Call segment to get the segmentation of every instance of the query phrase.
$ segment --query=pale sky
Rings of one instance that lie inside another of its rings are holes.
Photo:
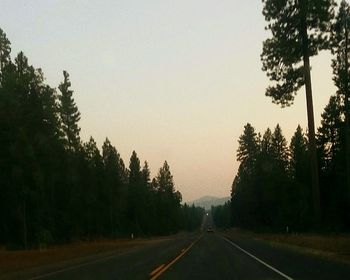
[[[96,0],[0,0],[0,25],[12,43],[12,56],[23,50],[32,65],[42,68],[48,84],[56,88],[62,79],[62,71],[67,70],[70,74],[76,102],[81,113],[81,137],[85,141],[92,135],[100,147],[107,135],[128,166],[131,153],[135,150],[142,161],[147,160],[154,176],[165,159],[169,163],[178,190],[182,193],[184,202],[206,195],[229,196],[232,181],[239,167],[236,161],[237,139],[248,121],[260,132],[279,123],[289,141],[298,124],[307,127],[305,96],[303,88],[292,107],[282,109],[265,96],[265,89],[269,83],[265,73],[261,71],[260,55],[263,41],[269,35],[264,29],[265,23],[262,14],[262,0],[256,0]],[[311,60],[316,126],[320,121],[320,116],[331,94],[336,92],[331,79],[330,54],[324,52]]]

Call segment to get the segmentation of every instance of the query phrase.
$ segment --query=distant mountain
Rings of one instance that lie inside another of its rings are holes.
[[[230,200],[230,197],[225,197],[221,198],[212,196],[205,196],[198,199],[187,203],[188,205],[192,205],[193,204],[196,206],[202,207],[206,209],[206,210],[210,210],[211,208],[211,206],[216,206],[225,204],[226,202]]]

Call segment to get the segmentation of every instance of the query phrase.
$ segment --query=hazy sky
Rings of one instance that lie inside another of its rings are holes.
[[[88,140],[91,134],[101,147],[106,135],[119,151],[127,165],[132,151],[136,149],[141,161],[148,160],[154,176],[165,159],[169,162],[177,188],[183,195],[184,202],[204,195],[227,196],[238,167],[236,160],[237,141],[247,121],[262,133],[268,126],[272,128],[279,122],[288,141],[299,123],[306,128],[306,110],[304,89],[300,92],[293,107],[282,109],[263,94],[269,81],[261,70],[260,54],[263,40],[269,35],[264,30],[265,22],[261,13],[262,5],[261,0],[108,0],[0,0],[0,26],[6,33],[12,44],[13,55],[23,50],[33,65],[43,69],[48,84],[57,87],[62,78],[62,69],[70,73],[76,101],[82,116],[80,124],[82,140]],[[324,107],[335,90],[331,78],[330,53],[321,53],[318,57],[311,60],[314,97],[315,117],[318,125]]]

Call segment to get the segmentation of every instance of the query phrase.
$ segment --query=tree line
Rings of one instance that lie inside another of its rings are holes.
[[[216,227],[222,229],[226,229],[232,226],[231,209],[231,203],[232,202],[228,201],[222,205],[212,206],[211,207],[211,213],[213,220],[214,223]]]
[[[288,145],[279,124],[271,131],[268,127],[263,135],[257,133],[252,125],[248,123],[239,139],[239,147],[237,153],[237,158],[240,163],[239,169],[232,186],[231,201],[232,225],[255,229],[283,231],[287,230],[301,231],[321,228],[315,222],[312,204],[312,193],[308,144],[308,139],[299,125]],[[340,115],[328,115],[328,104],[322,116],[323,117],[321,126],[318,130],[317,137],[317,148],[320,156],[319,160],[321,180],[321,210],[322,229],[333,230],[348,230],[350,218],[348,210],[348,202],[345,196],[346,190],[346,185],[344,165],[345,158],[343,141],[345,137],[334,138],[323,131],[330,128],[340,133],[344,128],[344,124],[335,125],[330,118],[336,118]],[[329,147],[338,147],[337,152]],[[331,98],[330,104],[335,99]]]
[[[279,124],[272,130],[268,127],[263,134],[256,131],[254,127],[248,123],[244,126],[244,130],[238,141],[237,159],[240,163],[239,168],[232,185],[231,194],[231,201],[221,206],[212,207],[212,213],[215,225],[225,228],[235,226],[256,230],[293,231],[324,230],[329,231],[348,231],[350,227],[350,203],[347,195],[346,166],[346,145],[344,111],[339,94],[331,96],[322,114],[321,124],[317,131],[316,138],[320,179],[321,217],[321,223],[316,222],[312,205],[312,186],[311,182],[308,139],[302,128],[298,126],[288,145]]]
[[[92,136],[86,143],[81,140],[79,123],[80,113],[73,97],[73,92],[68,72],[63,71],[63,79],[57,89],[46,84],[42,70],[29,64],[27,57],[21,52],[11,60],[11,45],[5,33],[0,28],[0,222],[0,243],[15,248],[27,248],[41,244],[67,242],[78,239],[88,239],[102,237],[129,236],[144,236],[175,233],[180,230],[194,230],[200,226],[204,210],[193,206],[181,205],[181,193],[175,190],[174,181],[168,163],[164,162],[157,175],[152,179],[147,161],[141,166],[140,160],[134,150],[127,167],[117,150],[106,137],[101,152]]]

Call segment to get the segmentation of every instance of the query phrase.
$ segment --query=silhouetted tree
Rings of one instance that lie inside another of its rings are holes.
[[[341,108],[345,120],[344,125],[345,139],[346,169],[347,191],[347,197],[350,208],[350,89],[349,85],[350,81],[349,55],[350,47],[349,43],[350,29],[350,5],[344,0],[342,0],[340,6],[336,19],[336,20],[333,26],[331,41],[332,45],[332,53],[336,56],[332,61],[333,75],[334,73],[333,79],[338,89],[337,94],[341,100],[342,105]]]
[[[142,200],[142,223],[143,231],[148,234],[156,232],[157,222],[156,196],[155,190],[152,186],[149,166],[147,161],[145,161],[141,171],[142,183],[141,181],[143,195]]]
[[[341,128],[343,123],[342,118],[341,101],[338,95],[334,96],[331,96],[329,102],[326,106],[323,113],[322,112],[321,126],[318,130],[318,144],[321,150],[321,154],[322,164],[321,168],[325,169],[329,168],[337,154],[339,154],[341,149]]]
[[[300,125],[299,124],[291,140],[290,147],[291,158],[290,165],[292,175],[296,180],[305,182],[306,183],[307,179],[307,175],[306,171],[308,170],[308,165],[306,161],[307,153],[307,138],[306,138]]]
[[[288,155],[287,142],[285,138],[282,133],[281,127],[277,124],[271,138],[271,150],[276,163],[278,163],[279,167],[285,170],[286,170],[288,161]]]
[[[244,169],[248,172],[252,172],[252,168],[256,159],[258,152],[258,139],[254,129],[248,122],[247,125],[245,125],[243,134],[240,136],[238,141],[239,145],[237,152],[237,160],[240,161]]]
[[[64,137],[68,150],[73,151],[77,151],[80,147],[80,135],[79,137],[80,129],[78,123],[80,119],[80,114],[73,98],[73,91],[70,89],[71,85],[68,72],[63,71],[64,80],[58,87],[61,93],[59,97],[60,102],[59,109],[61,119],[62,123],[62,129]]]
[[[90,137],[88,142],[84,143],[83,147],[85,168],[83,171],[84,181],[84,191],[82,195],[84,196],[84,216],[83,225],[85,230],[91,237],[95,237],[104,230],[101,221],[101,213],[103,213],[105,200],[103,201],[103,175],[104,168],[101,154],[93,137]]]
[[[159,228],[161,232],[166,233],[172,233],[176,231],[180,224],[180,205],[182,198],[180,193],[175,190],[174,186],[173,177],[170,171],[170,168],[166,160],[163,165],[160,169],[156,177],[157,194],[158,206],[158,214]]]
[[[140,161],[135,151],[133,151],[130,159],[129,170],[129,174],[128,197],[128,218],[131,223],[131,228],[132,232],[137,233],[141,232],[142,227],[141,225],[143,212],[145,211],[144,206],[144,202],[146,194],[143,187],[142,182],[143,177],[142,176]]]
[[[291,139],[290,146],[290,161],[289,166],[292,184],[288,194],[289,198],[290,198],[289,205],[293,212],[290,218],[293,222],[294,228],[299,230],[306,229],[311,224],[312,210],[311,203],[312,205],[312,197],[310,185],[310,179],[309,170],[310,170],[308,157],[307,138],[299,124]]]
[[[284,223],[288,223],[289,217],[292,213],[289,213],[289,196],[288,192],[289,188],[289,181],[287,168],[288,166],[288,149],[286,140],[278,123],[272,134],[271,139],[270,154],[267,154],[267,159],[270,160],[271,168],[270,170],[264,172],[269,179],[267,185],[264,189],[264,206],[271,211],[263,217],[269,220],[269,226],[278,227],[284,225]],[[275,215],[275,219],[270,219],[271,215]]]
[[[240,164],[235,185],[235,194],[232,201],[234,210],[239,218],[236,219],[241,225],[251,227],[257,224],[257,218],[255,214],[259,206],[258,198],[258,194],[255,182],[256,182],[256,166],[259,150],[259,140],[254,128],[249,123],[244,126],[244,133],[240,136],[238,141],[239,145],[237,152],[237,158]]]
[[[309,136],[309,147],[311,162],[314,214],[318,222],[320,218],[319,182],[317,162],[313,106],[309,57],[317,55],[318,51],[328,47],[328,34],[330,30],[330,22],[334,15],[334,11],[335,2],[331,0],[263,0],[264,5],[263,10],[263,14],[268,24],[266,28],[272,32],[272,38],[267,39],[263,45],[263,51],[261,57],[263,64],[263,68],[270,80],[276,82],[276,84],[267,88],[266,95],[272,97],[274,102],[283,106],[288,106],[292,103],[297,92],[305,84],[307,105]]]
[[[107,137],[103,144],[102,149],[102,156],[104,167],[104,188],[103,193],[104,201],[106,201],[106,207],[105,211],[107,211],[108,215],[103,215],[103,218],[109,217],[109,233],[114,235],[120,231],[122,226],[121,222],[123,219],[122,214],[120,210],[120,203],[122,203],[123,183],[124,171],[125,173],[124,165],[121,159],[119,154],[116,149],[110,142]]]
[[[321,171],[322,180],[321,189],[321,195],[323,207],[323,214],[326,222],[332,229],[342,229],[348,218],[346,191],[346,176],[345,137],[342,104],[339,94],[334,96],[331,96],[329,102],[322,113],[321,126],[318,130],[318,136],[317,140],[320,153]]]
[[[11,51],[10,42],[7,37],[3,30],[0,27],[0,83],[1,81],[2,74],[3,72],[3,68],[10,63],[11,59],[10,60],[10,55]]]

